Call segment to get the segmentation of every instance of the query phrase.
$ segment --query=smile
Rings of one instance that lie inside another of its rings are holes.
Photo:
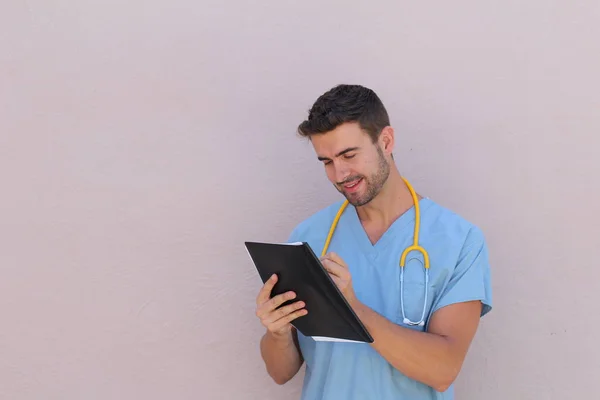
[[[360,183],[362,182],[362,178],[359,179],[345,184],[344,183],[343,187],[348,190],[352,190],[357,188]]]

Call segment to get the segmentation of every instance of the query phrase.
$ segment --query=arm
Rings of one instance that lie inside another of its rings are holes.
[[[290,322],[297,318],[307,314],[303,301],[297,301],[286,306],[279,307],[285,302],[296,297],[295,293],[289,292],[278,295],[271,298],[271,292],[277,280],[277,276],[273,275],[264,285],[257,297],[256,315],[267,330],[260,341],[260,351],[268,373],[276,383],[281,385],[292,379],[299,370],[303,362],[297,339],[297,334]]]
[[[482,309],[481,301],[456,301],[441,308],[432,315],[427,333],[416,331],[393,323],[358,301],[352,288],[351,277],[346,264],[340,257],[332,253],[322,259],[324,265],[341,291],[374,338],[373,348],[393,366],[408,377],[430,386],[443,393],[453,383],[461,368],[468,349],[478,326]]]
[[[303,359],[297,343],[297,334],[293,328],[292,332],[287,335],[280,336],[267,331],[262,338],[260,344],[261,354],[266,366],[267,371],[276,383],[282,385],[294,377],[299,370],[303,363]]]
[[[471,342],[479,323],[481,308],[481,301],[475,301],[455,304],[447,306],[439,310],[432,316],[428,332],[415,331],[395,324],[375,312],[358,301],[354,301],[351,305],[372,335],[374,339],[373,348],[380,354],[393,366],[407,376],[430,386],[440,392],[446,391],[456,378],[461,368]]]

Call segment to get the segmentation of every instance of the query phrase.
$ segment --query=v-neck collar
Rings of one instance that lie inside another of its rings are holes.
[[[356,209],[354,206],[349,205],[347,210],[349,215],[353,233],[357,243],[363,253],[370,258],[373,259],[392,242],[403,239],[398,237],[398,234],[405,231],[410,235],[411,241],[414,231],[415,213],[415,209],[414,205],[400,216],[392,223],[375,244],[372,244],[361,222]],[[431,203],[428,197],[424,197],[419,201],[421,221],[424,213]],[[411,228],[406,230],[407,226]]]

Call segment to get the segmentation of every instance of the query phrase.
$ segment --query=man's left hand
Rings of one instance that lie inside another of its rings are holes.
[[[335,283],[348,302],[353,306],[357,301],[355,293],[352,284],[352,278],[347,265],[340,256],[333,252],[331,252],[320,258],[321,261],[324,267],[329,273]]]

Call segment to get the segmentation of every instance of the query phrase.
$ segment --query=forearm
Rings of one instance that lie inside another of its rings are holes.
[[[267,331],[261,340],[260,346],[261,354],[266,366],[267,371],[276,383],[283,384],[293,378],[300,368],[303,361],[299,351],[295,343],[293,333],[282,337],[276,336]]]
[[[432,333],[416,331],[394,324],[361,303],[353,305],[358,316],[374,338],[373,348],[380,354],[394,367],[408,377],[430,386],[439,391],[445,391],[454,380],[460,369],[460,359],[457,355],[451,339]]]
[[[371,346],[396,369],[408,377],[427,385],[440,392],[445,392],[457,377],[471,342],[476,332],[482,312],[482,302],[476,299],[455,302],[445,306],[434,312],[429,319],[428,332],[416,331],[393,323],[360,302],[357,298],[352,286],[352,280],[347,265],[337,254],[331,253],[321,259],[324,266],[344,296],[373,337],[374,341]]]

